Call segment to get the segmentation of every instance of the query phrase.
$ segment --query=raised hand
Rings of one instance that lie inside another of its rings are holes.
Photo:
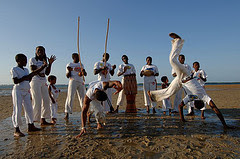
[[[50,59],[49,57],[48,60],[49,64],[51,64],[56,60],[56,56],[55,55],[51,55]]]

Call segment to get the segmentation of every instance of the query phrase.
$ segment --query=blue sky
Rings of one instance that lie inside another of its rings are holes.
[[[160,76],[167,75],[171,81],[171,67],[168,60],[169,53],[171,49],[170,39],[167,34],[170,32],[176,32],[186,41],[184,46],[182,52],[186,57],[186,62],[191,66],[194,61],[199,61],[202,67],[207,73],[209,82],[240,82],[240,71],[239,67],[240,51],[239,39],[240,31],[239,11],[240,5],[240,1],[225,1],[217,0],[207,1],[174,0],[170,1],[152,0],[84,0],[73,0],[69,1],[45,0],[39,1],[31,0],[13,1],[0,0],[0,52],[2,57],[0,64],[1,68],[0,73],[1,79],[0,84],[13,84],[9,71],[12,67],[17,65],[14,58],[17,53],[24,53],[29,58],[35,56],[35,47],[42,44],[46,49],[47,56],[56,55],[57,59],[53,64],[51,73],[58,77],[57,84],[67,84],[68,80],[65,75],[65,70],[66,64],[72,61],[71,56],[72,52],[77,52],[77,17],[80,16],[80,46],[82,63],[84,64],[87,72],[86,83],[98,79],[93,74],[93,67],[95,62],[101,60],[104,50],[107,22],[107,18],[110,18],[110,26],[107,52],[111,53],[109,62],[118,66],[122,63],[121,57],[124,53],[129,56],[129,62],[135,65],[137,72],[137,78],[139,83],[144,81],[139,74],[147,56],[152,56],[153,60],[153,64],[157,65],[161,75],[157,78],[160,83]],[[112,78],[118,80],[116,73]]]

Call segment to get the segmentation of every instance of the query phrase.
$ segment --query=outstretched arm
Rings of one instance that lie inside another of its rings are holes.
[[[228,126],[227,125],[222,114],[217,107],[213,101],[211,100],[209,104],[209,105],[216,114],[222,123],[222,124],[224,127],[225,128],[231,128]]]
[[[36,75],[44,69],[47,65],[47,63],[43,63],[45,64],[43,65],[38,69],[34,70],[28,75],[24,76],[21,78],[13,78],[14,85],[15,84],[17,84],[22,82],[26,80],[27,81],[31,81],[32,77],[35,75]]]
[[[81,115],[81,119],[82,123],[81,126],[82,124],[81,132],[75,137],[78,138],[82,136],[82,135],[86,133],[86,129],[85,127],[87,118],[87,114],[90,104],[91,100],[92,101],[89,97],[85,95],[84,99],[82,112]]]
[[[115,94],[119,93],[122,89],[122,85],[120,81],[111,81],[107,82],[103,82],[104,91],[105,90],[108,88],[115,88],[117,91],[113,94]]]

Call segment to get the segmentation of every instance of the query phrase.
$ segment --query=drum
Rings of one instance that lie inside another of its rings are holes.
[[[137,92],[137,85],[136,76],[134,75],[126,75],[128,76],[124,76],[123,87],[126,97],[127,102],[126,111],[124,112],[129,113],[136,113],[137,111],[135,103],[135,100]]]

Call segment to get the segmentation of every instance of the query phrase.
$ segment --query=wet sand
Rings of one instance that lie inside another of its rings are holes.
[[[206,87],[208,93],[222,112],[228,124],[237,128],[228,130],[224,130],[219,120],[213,111],[208,106],[205,114],[206,118],[204,121],[200,117],[200,112],[196,110],[194,117],[186,117],[187,123],[180,122],[178,115],[163,115],[161,109],[161,102],[159,102],[156,114],[147,114],[144,108],[143,95],[141,90],[137,96],[136,104],[139,110],[137,114],[125,114],[122,106],[120,113],[107,115],[107,122],[104,130],[96,130],[95,118],[91,118],[92,122],[87,128],[87,134],[79,139],[74,139],[80,130],[80,108],[77,100],[74,101],[74,112],[67,123],[63,118],[64,104],[65,103],[66,93],[61,94],[59,100],[59,116],[56,126],[42,127],[44,131],[26,134],[27,129],[25,123],[21,129],[26,136],[21,138],[13,138],[13,129],[11,120],[12,108],[11,97],[0,97],[0,126],[0,158],[78,158],[82,157],[89,158],[240,158],[240,85],[211,85]],[[115,106],[117,96],[113,96],[113,105]],[[186,109],[183,114],[187,114]],[[36,125],[40,127],[38,123]]]

